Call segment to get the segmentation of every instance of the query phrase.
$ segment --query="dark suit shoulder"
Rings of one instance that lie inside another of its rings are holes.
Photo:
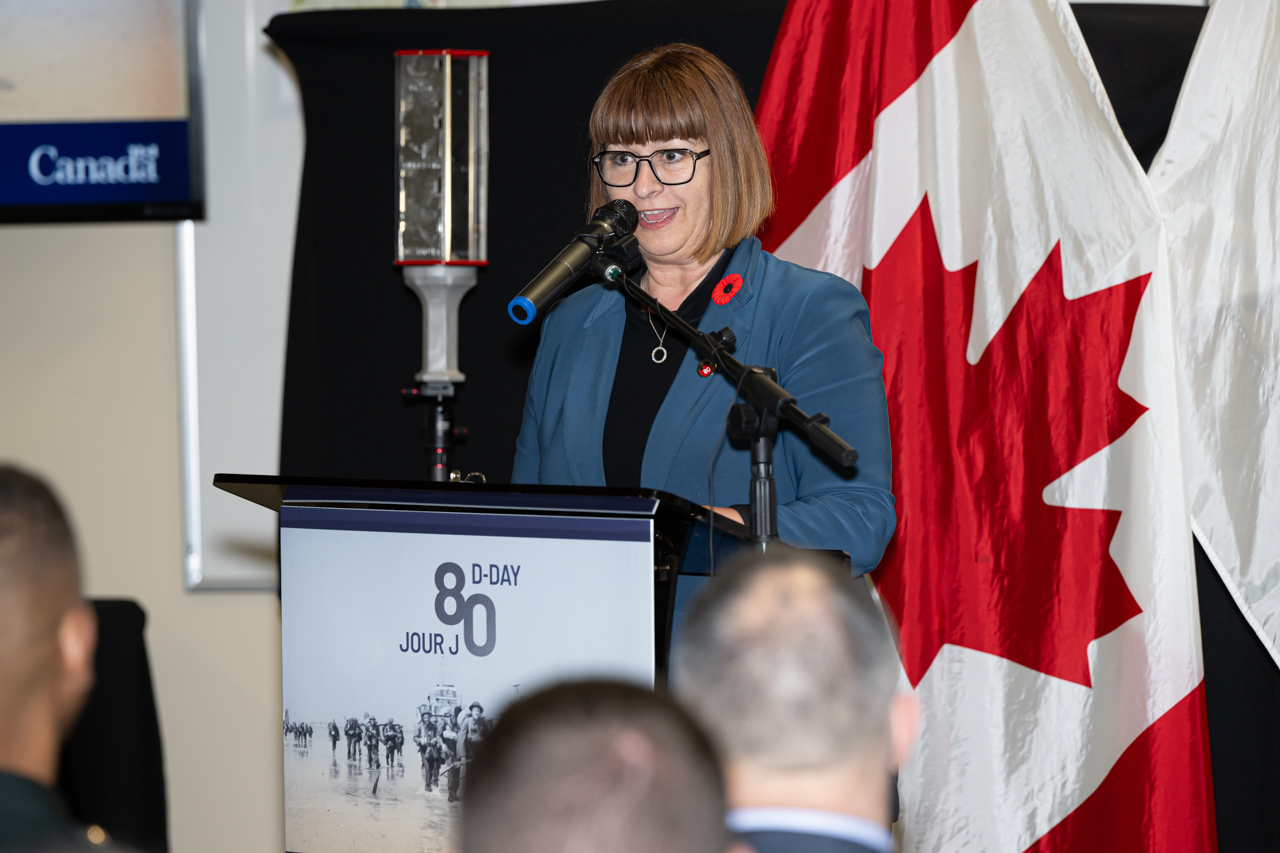
[[[51,790],[33,781],[10,773],[0,772],[0,853],[74,853],[92,850],[120,850],[105,843],[105,835],[97,827],[87,828],[79,825],[69,818],[58,796]],[[92,840],[91,832],[96,833],[96,839]]]
[[[781,831],[758,831],[741,833],[738,836],[758,853],[878,853],[865,846],[851,841],[823,835]]]

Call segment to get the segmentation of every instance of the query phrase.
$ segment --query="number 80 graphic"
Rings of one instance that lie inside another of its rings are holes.
[[[464,598],[462,591],[466,583],[465,573],[460,566],[452,562],[445,562],[438,567],[435,574],[435,583],[438,593],[435,599],[435,613],[440,622],[448,626],[464,623],[463,637],[467,650],[475,656],[487,656],[493,651],[496,641],[496,611],[492,600],[486,595],[478,593]],[[485,622],[486,641],[481,645],[476,644],[474,637],[474,612],[477,607],[483,608],[486,617]],[[453,602],[453,613],[447,613],[446,604],[449,600]],[[448,577],[456,578],[453,586],[445,585]]]

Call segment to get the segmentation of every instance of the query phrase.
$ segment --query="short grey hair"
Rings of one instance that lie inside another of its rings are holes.
[[[780,547],[738,558],[704,588],[690,608],[675,649],[673,680],[676,694],[709,731],[727,760],[757,763],[776,769],[815,769],[835,764],[887,739],[889,708],[900,669],[889,625],[861,579],[853,579],[841,566],[819,554]]]
[[[719,760],[710,741],[686,711],[670,699],[640,687],[612,682],[581,682],[558,685],[521,700],[507,708],[469,766],[463,803],[462,850],[466,853],[602,853],[723,853],[731,841],[724,824],[725,800]]]

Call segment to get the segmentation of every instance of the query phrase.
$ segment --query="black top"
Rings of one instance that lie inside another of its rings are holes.
[[[84,830],[70,820],[54,792],[30,779],[0,771],[0,853],[16,853],[20,851],[52,850],[63,851],[94,849]]]
[[[660,363],[655,363],[652,354],[665,327],[661,320],[650,316],[645,308],[630,298],[625,303],[626,321],[603,436],[603,460],[606,484],[611,487],[640,487],[644,451],[652,425],[688,349],[688,342],[672,329],[661,340],[668,356]],[[698,287],[686,297],[675,313],[692,326],[697,327],[711,299],[713,287],[724,277],[734,250],[726,249]]]

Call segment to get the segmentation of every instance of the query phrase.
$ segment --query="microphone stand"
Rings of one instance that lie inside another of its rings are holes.
[[[814,446],[841,467],[852,467],[858,457],[856,451],[828,427],[829,419],[825,414],[808,415],[797,406],[795,398],[778,385],[775,369],[745,365],[730,355],[737,342],[729,327],[705,334],[665,307],[628,277],[627,271],[634,271],[639,262],[638,243],[633,235],[598,242],[591,267],[605,280],[620,286],[625,295],[646,306],[688,341],[700,358],[713,364],[734,382],[745,402],[734,404],[729,413],[728,432],[732,438],[749,440],[751,450],[750,518],[748,522],[753,543],[762,547],[778,542],[776,485],[773,476],[773,444],[781,421],[787,421],[799,429]]]

